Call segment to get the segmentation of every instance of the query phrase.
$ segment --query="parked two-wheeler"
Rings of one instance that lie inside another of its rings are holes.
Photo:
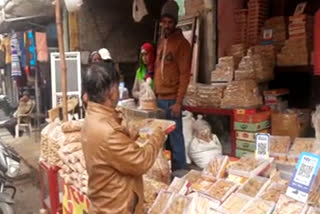
[[[14,202],[14,198],[16,193],[16,189],[12,182],[14,178],[18,176],[20,169],[20,158],[18,154],[14,151],[6,146],[1,142],[0,143],[0,214],[14,214],[13,206]]]

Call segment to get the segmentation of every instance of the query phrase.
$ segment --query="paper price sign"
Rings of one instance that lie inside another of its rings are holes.
[[[260,133],[256,134],[256,150],[255,155],[257,159],[269,159],[269,153],[270,135],[268,134],[263,133]]]
[[[312,189],[319,171],[320,161],[320,156],[304,152],[301,154],[295,170],[290,182],[287,190],[286,195],[304,203],[307,202],[309,195],[311,189]]]

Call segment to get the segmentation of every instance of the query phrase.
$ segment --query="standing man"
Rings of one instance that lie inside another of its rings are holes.
[[[161,18],[162,36],[158,44],[156,64],[155,81],[155,90],[157,97],[158,107],[165,111],[167,119],[176,121],[176,130],[169,135],[168,141],[172,151],[172,167],[173,171],[186,168],[186,162],[184,142],[182,127],[182,102],[186,92],[189,82],[191,73],[190,69],[191,65],[191,49],[190,45],[183,35],[181,30],[177,28],[178,16],[179,7],[175,1],[168,0],[162,8]]]
[[[85,75],[83,82],[83,87],[88,96],[88,106],[87,113],[82,131],[82,140],[83,150],[89,177],[88,186],[88,196],[91,202],[89,214],[143,214],[144,195],[143,188],[142,175],[148,171],[153,165],[163,144],[165,135],[163,131],[159,128],[151,135],[148,144],[143,147],[139,147],[128,135],[120,124],[119,118],[115,109],[119,98],[119,74],[115,69],[113,63],[98,62],[91,65]]]

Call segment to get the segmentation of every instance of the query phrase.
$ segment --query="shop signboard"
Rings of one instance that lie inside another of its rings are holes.
[[[314,188],[317,188],[313,185],[318,185],[316,181],[317,181],[319,171],[320,161],[320,156],[305,152],[301,153],[301,154],[290,182],[287,190],[286,195],[304,203],[307,202],[309,195],[310,191]]]

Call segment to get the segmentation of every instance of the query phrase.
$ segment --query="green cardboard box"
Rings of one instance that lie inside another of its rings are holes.
[[[237,149],[246,150],[246,151],[255,152],[256,146],[255,142],[244,141],[242,140],[238,140],[237,139],[236,144]]]
[[[235,122],[234,125],[234,129],[239,131],[243,131],[256,132],[266,129],[270,127],[270,122],[269,120],[258,123],[247,123]]]
[[[249,151],[238,149],[236,149],[236,157],[240,158],[246,155],[250,154],[251,155],[255,153]]]

